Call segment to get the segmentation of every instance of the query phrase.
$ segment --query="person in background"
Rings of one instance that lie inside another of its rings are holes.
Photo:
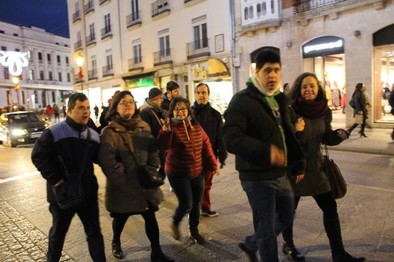
[[[116,95],[120,93],[120,91],[118,90],[116,91],[115,91],[113,95],[108,101],[108,105],[107,107],[103,107],[102,110],[99,120],[100,124],[99,128],[98,126],[100,132],[104,127],[108,125],[108,121],[106,119],[106,115],[109,110],[110,107],[113,100],[116,96]]]
[[[95,121],[99,120],[98,119],[99,113],[99,109],[97,105],[95,105],[94,109]]]
[[[163,94],[163,101],[161,107],[166,110],[169,111],[169,107],[172,100],[176,97],[180,95],[180,87],[178,83],[174,81],[169,81],[166,85],[166,93]]]
[[[209,101],[210,89],[207,83],[199,83],[195,88],[195,96],[196,100],[192,106],[193,112],[197,120],[207,134],[211,143],[213,151],[217,159],[219,157],[220,169],[224,167],[227,154],[222,137],[222,129],[223,123],[221,114],[210,105]],[[210,191],[212,186],[213,172],[203,169],[205,180],[205,184],[204,193],[201,205],[202,210],[201,215],[208,217],[214,217],[218,216],[218,212],[211,209]]]
[[[290,87],[289,83],[285,83],[283,86],[283,93],[287,94],[290,88]]]
[[[138,176],[138,165],[142,165],[159,166],[159,159],[155,141],[152,136],[149,125],[141,119],[136,108],[136,103],[130,91],[122,91],[115,96],[107,114],[106,120],[109,121],[109,125],[102,130],[101,135],[102,142],[98,156],[98,162],[104,173],[107,179],[106,188],[105,205],[110,214],[113,219],[112,227],[113,231],[112,246],[112,253],[115,258],[120,259],[124,258],[124,254],[121,246],[121,234],[129,217],[133,215],[141,215],[145,222],[145,232],[151,243],[151,261],[156,262],[174,261],[163,253],[160,244],[159,233],[159,229],[155,214],[159,208],[159,204],[162,200],[163,194],[160,188],[146,190],[141,187]],[[137,163],[133,155],[137,158],[140,163]]]
[[[367,106],[368,102],[366,97],[364,93],[366,89],[365,85],[362,83],[357,83],[355,90],[352,95],[352,99],[354,100],[355,104],[354,113],[353,115],[355,118],[356,114],[362,114],[363,116],[363,121],[361,125],[361,129],[359,133],[361,138],[362,137],[367,137],[365,133],[366,119],[367,121],[368,115],[368,111]],[[355,122],[347,131],[350,137],[352,131],[359,125]]]
[[[172,235],[174,239],[179,240],[180,236],[179,225],[185,215],[189,213],[189,228],[192,239],[199,244],[204,244],[206,240],[200,233],[198,228],[199,224],[201,202],[204,190],[204,184],[203,165],[206,170],[214,173],[219,172],[217,166],[216,159],[207,135],[201,126],[195,122],[191,109],[189,100],[180,96],[176,96],[171,103],[168,118],[163,124],[158,137],[157,142],[159,149],[163,151],[167,150],[165,166],[165,172],[178,200],[178,205],[173,216],[173,220],[171,226]]]
[[[388,100],[389,104],[391,107],[391,113],[394,117],[394,84],[392,84],[391,88],[391,92]],[[393,129],[391,136],[392,140],[394,140],[394,126]]]
[[[53,105],[53,109],[55,120],[54,118],[55,123],[59,122],[60,120],[60,109],[56,103],[54,103]]]
[[[323,159],[321,153],[321,144],[331,145],[337,145],[348,138],[347,132],[343,129],[332,130],[331,125],[332,117],[332,113],[327,104],[327,99],[322,88],[318,83],[318,80],[315,74],[306,72],[297,77],[288,95],[292,100],[292,107],[297,115],[293,120],[295,124],[295,132],[305,152],[306,158],[306,167],[304,179],[298,182],[294,179],[290,179],[294,191],[296,208],[302,196],[312,196],[323,213],[323,223],[331,248],[332,258],[334,262],[350,262],[365,261],[364,257],[353,257],[345,251],[342,240],[341,230],[339,217],[337,209],[337,204],[331,192],[330,184],[323,168]],[[305,261],[304,257],[300,255],[294,244],[293,237],[293,224],[291,224],[281,233],[285,242],[283,246],[283,252],[294,261]]]
[[[341,96],[341,100],[340,104],[342,109],[342,113],[345,114],[347,99],[346,91],[346,87],[345,85],[342,89]]]
[[[82,93],[74,93],[69,97],[67,115],[65,120],[51,126],[43,132],[35,144],[32,151],[31,158],[33,163],[47,181],[47,200],[49,203],[49,210],[52,215],[52,225],[49,232],[48,245],[47,260],[51,262],[59,261],[63,248],[65,238],[73,217],[77,214],[82,222],[87,237],[89,253],[93,261],[98,262],[106,261],[103,237],[101,233],[99,220],[98,193],[98,184],[97,179],[94,173],[93,163],[96,159],[100,143],[99,134],[87,126],[90,114],[90,108],[88,98]],[[57,203],[51,187],[61,187],[65,179],[65,172],[62,167],[66,168],[71,173],[78,174],[83,176],[82,182],[85,196],[85,200],[82,205],[74,208],[66,209],[61,209]],[[83,174],[79,174],[80,170],[84,165],[84,170]],[[87,157],[82,156],[87,149]],[[84,157],[86,161],[82,162]]]
[[[163,101],[162,95],[162,91],[158,88],[154,87],[149,90],[148,98],[146,98],[145,102],[147,105],[147,107],[141,111],[140,115],[142,120],[144,120],[150,126],[152,133],[153,137],[156,139],[162,127],[162,122],[167,116],[168,112],[160,107]],[[160,162],[160,167],[159,172],[164,178],[165,176],[164,168],[165,164],[165,155],[166,157],[165,151],[159,150]]]
[[[239,243],[239,247],[248,255],[250,261],[257,261],[256,251],[258,250],[262,261],[278,262],[278,256],[277,235],[286,227],[292,223],[294,214],[294,199],[290,183],[287,177],[288,172],[295,176],[297,181],[302,181],[305,163],[303,153],[298,141],[295,136],[290,119],[289,104],[288,97],[280,91],[281,71],[281,60],[279,54],[271,49],[264,49],[256,57],[256,70],[246,83],[247,87],[234,95],[224,115],[223,137],[227,151],[236,155],[236,167],[242,187],[246,194],[252,210],[253,217],[254,235],[247,236],[244,242]]]

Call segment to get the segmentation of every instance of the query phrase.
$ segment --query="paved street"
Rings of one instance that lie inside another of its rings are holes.
[[[394,181],[393,177],[394,155],[394,143],[390,138],[390,129],[367,129],[368,138],[359,138],[355,132],[349,140],[331,149],[330,154],[341,168],[348,183],[348,194],[337,202],[342,224],[343,237],[346,249],[352,254],[365,256],[368,261],[394,261]],[[234,157],[231,155],[219,177],[215,177],[212,193],[213,207],[221,214],[216,218],[201,218],[200,231],[209,240],[206,246],[195,245],[187,238],[188,230],[186,220],[181,224],[183,236],[180,242],[170,238],[169,227],[172,214],[177,202],[174,194],[170,192],[167,184],[162,187],[166,199],[157,213],[161,234],[161,241],[164,252],[179,261],[247,261],[246,256],[237,248],[237,243],[247,234],[252,232],[251,212],[244,193],[240,186],[237,173],[234,168]],[[45,181],[35,172],[16,179],[0,179],[0,261],[44,261],[47,244],[46,236],[51,223],[51,218],[45,196]],[[328,241],[323,228],[321,212],[311,197],[301,199],[295,223],[295,241],[301,253],[306,255],[308,261],[331,261]],[[122,243],[127,257],[121,261],[149,261],[149,242],[145,235],[142,217],[135,216],[129,219],[122,237]],[[91,261],[81,224],[77,217],[71,226],[64,249],[62,261]],[[98,167],[97,172],[100,185],[100,201],[102,230],[105,240],[108,261],[117,261],[111,256],[110,243],[112,235],[111,220],[103,205],[105,179]],[[12,150],[7,148],[0,148],[0,150]],[[286,261],[280,252],[282,261]],[[281,236],[279,242],[281,246]]]

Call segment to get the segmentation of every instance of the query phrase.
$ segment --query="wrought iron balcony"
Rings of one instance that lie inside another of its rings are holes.
[[[206,38],[195,41],[186,44],[187,46],[187,59],[190,59],[198,57],[206,56],[210,56],[209,42],[209,38]]]
[[[112,34],[111,25],[108,25],[101,29],[101,39],[104,39],[108,37],[112,37]]]
[[[93,80],[98,78],[97,71],[97,69],[92,69],[94,70],[89,70],[88,73],[88,80]]]
[[[135,58],[128,59],[128,70],[130,71],[143,69],[144,68],[143,66],[142,57],[133,57]]]
[[[73,23],[77,22],[77,21],[81,20],[81,15],[79,10],[76,11],[76,12],[72,14],[72,19]]]
[[[113,76],[114,74],[113,70],[113,66],[114,65],[110,64],[102,67],[103,77],[109,76]]]
[[[139,11],[132,13],[126,17],[126,24],[127,28],[131,27],[135,25],[140,24],[142,23],[140,15],[142,13]]]
[[[163,49],[159,51],[154,53],[154,66],[158,66],[166,64],[171,64],[173,63],[171,55],[171,49]]]
[[[87,14],[94,11],[94,5],[93,0],[90,0],[87,2],[88,3],[84,5],[84,10],[85,14]]]
[[[302,14],[309,11],[320,10],[330,10],[347,6],[354,5],[360,6],[373,3],[373,4],[377,4],[383,1],[381,0],[372,1],[370,0],[294,0],[294,14]]]
[[[96,38],[94,33],[92,34],[91,34],[87,36],[86,37],[86,46],[87,46],[91,45],[96,44]]]

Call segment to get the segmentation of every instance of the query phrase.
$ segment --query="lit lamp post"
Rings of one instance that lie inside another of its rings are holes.
[[[19,83],[20,81],[19,76],[12,76],[12,81],[14,85],[14,90],[16,91],[17,95],[17,101],[18,107],[20,106],[19,95],[19,90],[20,88]]]
[[[82,67],[84,63],[84,57],[82,53],[79,53],[76,57],[76,63],[79,68],[78,76],[81,82],[81,89],[83,93],[83,79],[84,75]]]

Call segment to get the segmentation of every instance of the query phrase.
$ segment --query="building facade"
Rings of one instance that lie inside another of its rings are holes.
[[[313,72],[317,74],[330,99],[330,105],[334,110],[338,102],[338,90],[341,95],[346,93],[348,102],[357,83],[361,82],[366,85],[368,97],[371,107],[368,121],[373,126],[391,126],[394,121],[394,117],[390,113],[390,107],[383,95],[385,90],[394,84],[394,1],[374,0],[244,0],[235,2],[235,40],[236,44],[234,58],[234,85],[236,90],[243,89],[246,78],[251,74],[255,55],[263,48],[268,47],[277,49],[282,56],[283,83],[287,82],[291,84],[300,73],[307,71]],[[346,126],[353,123],[353,110],[346,110]]]
[[[46,32],[44,29],[33,27],[18,26],[0,21],[0,48],[1,46],[0,65],[0,107],[6,110],[14,110],[18,107],[30,110],[37,110],[46,106],[55,104],[62,106],[66,97],[72,92],[72,76],[70,62],[70,52],[69,39]],[[18,72],[18,76],[13,76],[18,67],[23,70]],[[26,59],[26,64],[22,63],[18,59]],[[25,66],[20,67],[21,63]],[[19,58],[15,59],[15,55]]]
[[[230,1],[224,0],[158,0],[154,1],[130,0],[67,0],[68,7],[70,30],[70,37],[74,56],[83,55],[85,62],[81,69],[85,72],[83,79],[77,79],[73,88],[84,91],[97,106],[106,105],[108,100],[113,94],[115,90],[129,89],[140,106],[148,95],[149,89],[154,86],[159,87],[165,92],[166,83],[171,80],[177,81],[181,87],[181,94],[193,101],[195,84],[202,81],[207,82],[211,88],[211,98],[215,107],[223,112],[233,93],[231,72],[232,58],[232,20],[230,16]],[[78,67],[74,64],[74,73]]]

